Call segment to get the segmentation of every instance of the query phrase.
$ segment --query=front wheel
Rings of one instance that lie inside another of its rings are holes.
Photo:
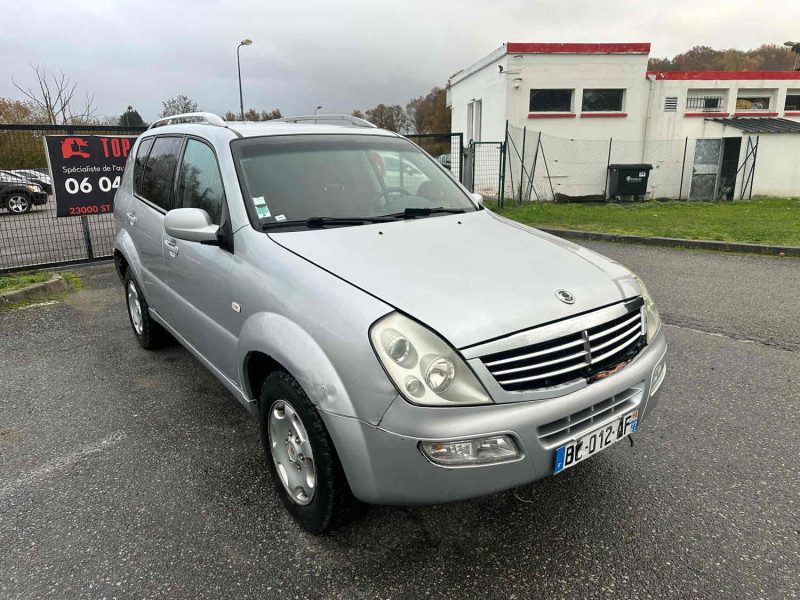
[[[6,207],[9,212],[15,214],[22,214],[30,212],[32,208],[32,200],[24,194],[16,193],[8,196],[6,203]]]
[[[296,380],[287,373],[278,370],[268,376],[263,386],[260,401],[260,417],[262,444],[276,490],[287,510],[304,529],[314,534],[321,534],[333,526],[342,522],[352,513],[355,503],[331,439],[318,412]]]

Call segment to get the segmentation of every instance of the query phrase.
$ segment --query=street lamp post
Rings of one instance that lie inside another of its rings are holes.
[[[317,112],[318,110],[323,108],[323,106],[321,105],[317,106],[316,107],[314,113],[315,117],[317,114]]]
[[[252,40],[246,38],[241,41],[237,47],[237,62],[238,78],[239,86],[240,104],[240,108],[241,120],[244,121],[243,101],[242,88],[241,74],[240,59],[240,51],[241,46],[247,46],[252,44]]]

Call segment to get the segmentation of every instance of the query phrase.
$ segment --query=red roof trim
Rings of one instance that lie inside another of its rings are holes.
[[[507,42],[506,48],[508,53],[552,54],[561,53],[572,54],[650,54],[650,43],[545,43]]]
[[[646,75],[655,75],[657,80],[800,80],[800,71],[670,71],[662,72],[648,71]]]
[[[784,116],[789,116],[796,117],[800,116],[800,111],[785,111],[784,114]]]
[[[741,112],[735,112],[733,117],[775,117],[779,115],[779,112],[748,111],[743,111]]]
[[[529,113],[528,116],[529,119],[534,118],[572,118],[576,117],[576,113],[569,113],[547,112],[538,112],[534,113]]]

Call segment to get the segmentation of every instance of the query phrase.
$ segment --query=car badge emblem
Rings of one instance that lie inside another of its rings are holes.
[[[555,291],[556,297],[561,301],[567,304],[573,304],[576,298],[568,291],[563,289],[559,289]]]

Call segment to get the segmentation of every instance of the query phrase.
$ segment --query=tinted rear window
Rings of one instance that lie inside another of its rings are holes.
[[[142,174],[140,195],[154,204],[169,211],[175,170],[181,145],[183,139],[175,137],[158,137],[154,142]]]
[[[133,181],[134,179],[134,189],[137,194],[141,195],[141,174],[144,168],[148,155],[153,143],[153,138],[147,138],[140,143],[137,150],[134,166]]]

